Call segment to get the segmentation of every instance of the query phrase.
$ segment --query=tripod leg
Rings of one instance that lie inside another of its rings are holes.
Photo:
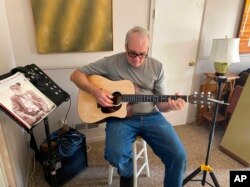
[[[198,168],[194,171],[188,176],[184,179],[183,184],[183,186],[194,177],[199,173],[201,172],[201,167]]]
[[[204,186],[206,182],[207,171],[204,170],[202,182],[202,184],[201,182],[202,186]]]
[[[211,172],[209,173],[215,186],[216,187],[220,187],[220,186],[213,172]]]

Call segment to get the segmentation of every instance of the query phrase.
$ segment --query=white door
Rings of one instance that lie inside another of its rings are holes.
[[[196,66],[190,66],[188,62],[195,62],[201,26],[204,3],[205,0],[156,0],[151,2],[156,5],[150,7],[155,7],[155,18],[150,27],[153,31],[152,56],[161,61],[164,65],[167,77],[167,87],[169,94],[173,94],[177,91],[181,91],[181,94],[190,95],[194,70]],[[174,125],[186,124],[188,115],[188,104],[183,111],[171,112],[166,114],[169,121]]]

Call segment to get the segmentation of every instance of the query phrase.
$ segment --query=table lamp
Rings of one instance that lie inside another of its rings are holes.
[[[209,56],[209,60],[213,61],[216,73],[214,74],[217,76],[224,76],[228,69],[230,65],[230,63],[235,63],[240,62],[239,51],[239,43],[240,39],[238,38],[225,38],[221,39],[213,39],[213,42],[211,52]]]

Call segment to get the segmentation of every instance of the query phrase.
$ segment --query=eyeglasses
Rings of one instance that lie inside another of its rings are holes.
[[[141,59],[143,59],[147,57],[148,53],[135,53],[137,52],[127,50],[127,52],[128,56],[132,58],[136,58],[137,56]]]

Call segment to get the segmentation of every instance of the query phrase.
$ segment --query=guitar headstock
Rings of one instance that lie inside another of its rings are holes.
[[[201,92],[199,95],[196,91],[194,94],[189,96],[188,98],[188,102],[192,104],[203,105],[213,105],[214,103],[214,96],[209,92],[207,93]]]

